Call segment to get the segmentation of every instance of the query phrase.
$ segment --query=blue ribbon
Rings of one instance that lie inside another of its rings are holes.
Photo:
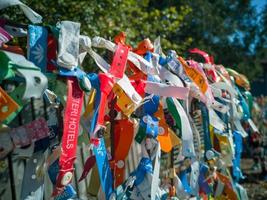
[[[181,181],[184,188],[184,191],[189,194],[194,195],[194,190],[193,192],[188,182],[187,178],[187,174],[190,173],[191,173],[192,170],[190,166],[189,168],[188,168],[184,170],[180,171],[179,175],[178,175]],[[191,175],[192,177],[192,174]]]
[[[140,161],[137,169],[135,173],[136,178],[135,183],[135,185],[137,185],[141,184],[144,179],[146,173],[150,173],[152,174],[153,172],[152,161],[148,158],[143,157]]]
[[[206,194],[210,194],[212,192],[207,182],[206,180],[205,182],[206,176],[207,172],[208,174],[209,167],[206,165],[202,163],[200,163],[200,170],[198,182],[201,190]]]
[[[229,118],[227,113],[223,113],[216,110],[215,111],[216,113],[225,124],[228,124]],[[219,98],[216,98],[215,96],[215,100],[220,103],[224,105],[225,105],[229,104],[225,101]]]
[[[158,109],[160,98],[160,96],[155,95],[150,99],[143,105],[143,110],[146,117],[147,115],[146,132],[148,135],[151,134],[155,137],[157,137],[158,133],[158,119],[153,116],[153,115]],[[144,57],[146,60],[150,62],[152,58],[152,54],[149,52],[147,52]],[[158,82],[154,76],[152,75],[148,75],[147,78],[148,81],[157,82]],[[146,94],[147,97],[150,94]]]
[[[78,67],[75,67],[72,69],[71,70],[63,67],[60,67],[60,66],[56,64],[56,65],[59,69],[59,75],[62,76],[66,76],[68,77],[73,76],[79,78],[85,75],[86,75],[86,73]]]
[[[163,66],[167,64],[168,60],[165,58],[162,57],[162,55],[159,59],[159,64]]]
[[[72,185],[70,184],[68,184],[68,185],[64,187],[64,189],[62,193],[56,197],[55,196],[55,200],[67,200],[75,197],[77,194]],[[59,172],[59,160],[57,159],[56,161],[49,166],[48,173],[50,179],[54,186],[56,183],[56,179]]]
[[[47,42],[48,32],[46,28],[39,26],[33,25],[29,25],[28,28],[28,60],[32,62],[41,69],[42,72],[46,72],[47,62]],[[36,142],[34,152],[43,151],[45,151],[49,145],[49,138],[45,138]]]
[[[200,106],[202,117],[204,133],[204,144],[205,152],[211,149],[212,147],[210,135],[209,122],[209,117],[208,110],[204,103],[200,102]]]
[[[156,95],[155,95],[151,98],[153,99],[147,100],[149,101],[145,103],[144,106],[144,112],[147,114],[153,115],[156,112],[158,108],[160,97]]]
[[[65,186],[64,190],[61,194],[56,197],[55,196],[55,200],[66,200],[71,199],[77,195],[75,194],[77,194],[72,185],[68,184],[70,185]]]
[[[179,173],[179,177],[183,185],[185,192],[189,193],[190,195],[192,191],[190,186],[187,180],[187,174],[190,170],[191,169],[187,169],[185,170],[184,170]]]
[[[243,110],[243,114],[242,119],[244,120],[248,120],[250,117],[249,107],[245,99],[238,88],[239,87],[235,87],[236,90],[238,94],[238,98],[240,102],[240,104]]]
[[[167,52],[167,57],[163,58],[165,57],[160,56],[159,60],[159,64],[163,66],[168,64],[169,62],[173,60],[177,60],[176,55],[175,56],[174,51],[170,50]]]
[[[105,193],[106,199],[109,199],[110,196],[113,192],[113,179],[108,159],[105,145],[104,140],[103,138],[100,138],[100,143],[98,146],[94,146],[93,151],[96,157],[96,161],[98,169],[99,175],[100,180],[103,192]]]
[[[243,150],[242,137],[241,133],[240,132],[235,130],[234,132],[233,130],[233,137],[235,145],[235,156],[233,162],[233,175],[236,181],[238,182],[241,179],[239,178],[243,179],[244,177],[241,171],[240,165],[241,159],[241,155]]]
[[[102,189],[105,194],[107,200],[113,192],[113,179],[111,171],[109,164],[107,153],[104,140],[103,138],[98,139],[100,140],[100,144],[98,146],[94,146],[93,151],[96,157],[96,161],[97,165]],[[96,95],[94,105],[95,112],[94,112],[90,128],[90,133],[93,133],[96,127],[99,106],[106,106],[104,105],[99,105],[100,103],[101,94],[100,87],[100,82],[97,74],[93,73],[87,75],[91,83],[92,87],[96,89]]]
[[[152,135],[154,139],[155,138],[158,136],[158,119],[148,114],[146,115],[145,116],[147,120],[147,122],[144,122],[143,117],[140,121],[140,126],[144,128],[146,131],[146,135]]]
[[[37,66],[40,67],[42,72],[46,72],[47,62],[47,42],[48,32],[46,28],[40,26],[30,25],[28,27],[28,59],[32,62]]]
[[[95,111],[93,115],[92,122],[91,120],[90,133],[92,133],[95,129],[95,128],[97,121],[98,113],[98,109],[100,102],[101,95],[100,86],[100,82],[97,74],[93,73],[89,73],[91,74],[87,74],[87,76],[89,79],[93,88],[96,89],[96,94],[94,104]],[[90,135],[89,136],[90,138]]]

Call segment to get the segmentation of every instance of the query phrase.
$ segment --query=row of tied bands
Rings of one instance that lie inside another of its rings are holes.
[[[250,85],[246,77],[233,70],[214,63],[212,57],[196,48],[189,51],[194,54],[204,57],[205,63],[200,63],[193,60],[186,60],[173,50],[162,52],[159,37],[153,43],[148,39],[141,41],[136,48],[127,44],[125,32],[120,33],[111,41],[98,37],[91,38],[80,34],[80,24],[72,21],[61,21],[54,26],[20,25],[5,19],[0,19],[0,84],[1,159],[10,153],[29,145],[31,162],[27,162],[25,182],[21,191],[21,200],[30,196],[36,199],[42,199],[43,190],[39,190],[43,183],[44,176],[48,174],[54,189],[52,196],[59,200],[75,198],[76,192],[72,184],[77,145],[83,144],[88,145],[89,156],[84,165],[84,170],[79,181],[83,180],[91,172],[91,181],[96,183],[91,190],[91,195],[97,195],[99,191],[96,178],[100,180],[102,198],[109,199],[186,199],[190,198],[243,200],[247,198],[246,190],[238,183],[243,177],[240,167],[243,140],[249,135],[258,131],[250,116],[253,100],[249,91]],[[14,126],[14,122],[21,114],[33,99],[43,99],[45,106],[45,117],[34,117],[27,123]],[[10,6],[18,5],[33,24],[41,22],[41,16],[19,1],[15,0],[9,1],[5,0],[0,2],[0,9]],[[92,73],[81,66],[85,57],[89,56],[99,69],[99,73]],[[19,39],[27,36],[27,57],[23,48],[10,44],[14,38]],[[130,173],[127,162],[129,152],[133,153],[138,161]],[[106,50],[105,59],[95,51],[100,48]],[[244,130],[243,124],[249,125]]]

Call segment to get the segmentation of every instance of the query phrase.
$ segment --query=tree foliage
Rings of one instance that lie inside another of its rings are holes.
[[[255,77],[261,70],[259,63],[255,59],[256,54],[255,49],[255,42],[258,35],[258,18],[256,10],[251,4],[249,0],[244,1],[230,0],[185,0],[177,1],[173,0],[164,2],[160,5],[158,5],[156,0],[152,5],[164,7],[180,5],[186,5],[190,7],[192,11],[185,17],[185,21],[182,25],[181,30],[173,38],[174,41],[187,41],[190,37],[191,43],[187,46],[188,49],[196,47],[200,49],[204,50],[213,55],[215,59],[215,63],[222,64],[227,67],[232,67],[243,73],[247,74],[250,78]]]
[[[115,1],[111,0],[82,0],[78,1],[66,0],[25,0],[23,1],[43,16],[45,24],[49,24],[53,25],[60,20],[69,20],[76,21],[81,23],[81,32],[91,37],[99,35],[108,39],[112,39],[118,32],[123,31],[127,33],[128,42],[134,46],[141,40],[148,37],[153,40],[160,35],[162,39],[162,45],[163,49],[175,49],[179,54],[189,57],[193,55],[186,54],[188,49],[196,47],[206,51],[214,56],[216,63],[235,68],[244,73],[250,78],[255,77],[261,73],[260,61],[265,53],[264,44],[266,49],[266,27],[267,21],[266,10],[259,22],[256,10],[251,4],[251,0],[178,0],[159,1],[157,0],[119,0]],[[9,8],[0,12],[14,21],[27,22],[21,11],[17,8]]]
[[[77,1],[67,0],[25,0],[24,2],[36,11],[43,16],[44,23],[53,25],[60,20],[70,20],[82,23],[81,24],[81,32],[92,37],[95,36],[101,36],[105,38],[112,38],[121,31],[123,31],[127,33],[128,42],[133,45],[145,38],[155,39],[159,35],[161,35],[163,40],[163,46],[167,48],[183,49],[186,45],[186,41],[181,42],[178,44],[173,44],[171,41],[171,35],[178,31],[184,21],[185,16],[190,12],[190,8],[187,6],[172,6],[163,8],[153,8],[149,7],[149,0],[129,0],[125,1],[121,0],[116,1],[110,0],[81,0]],[[10,18],[17,21],[25,22],[25,18],[19,9],[9,8],[1,12]]]
[[[257,55],[256,53],[257,60],[264,62],[266,65],[267,61],[267,4],[266,4],[262,12],[261,17],[259,21],[259,32],[256,45],[256,49]]]

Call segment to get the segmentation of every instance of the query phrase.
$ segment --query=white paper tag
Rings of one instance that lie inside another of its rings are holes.
[[[155,199],[156,197],[156,195],[158,191],[160,181],[159,177],[160,167],[160,163],[161,151],[160,144],[158,141],[156,152],[156,157],[155,157],[153,173],[151,189],[151,200]]]
[[[215,112],[213,109],[209,108],[208,107],[209,115],[209,120],[211,125],[218,130],[222,132],[224,131],[226,126],[225,124],[219,117]]]
[[[232,98],[236,96],[237,94],[236,90],[230,85],[224,82],[219,82],[211,84],[211,88],[216,87],[214,88],[226,90],[228,92],[229,92]]]
[[[32,97],[37,98],[41,98],[44,93],[45,89],[46,91],[48,81],[46,77],[39,71],[31,70],[17,69],[18,72],[25,78],[26,82],[26,88],[23,97],[23,99],[29,99]]]
[[[170,97],[174,97],[179,99],[184,100],[188,98],[189,89],[184,87],[174,86],[169,85],[161,83],[151,82],[152,81],[147,81],[145,91],[150,94],[153,94],[161,96]]]
[[[38,67],[36,66],[31,62],[27,60],[24,56],[17,54],[11,52],[3,51],[8,57],[16,67],[15,69],[17,70],[18,74],[24,77],[26,82],[26,88],[23,97],[23,99],[28,99],[32,97],[36,98],[40,98],[43,94],[46,88],[47,88],[47,84],[48,82],[47,77],[40,72]]]
[[[58,47],[57,64],[68,69],[72,69],[74,67],[78,66],[79,46],[80,27],[80,23],[73,22],[69,21],[62,21],[60,24],[60,29],[58,43],[59,43]]]
[[[180,104],[177,99],[173,98],[172,98],[178,112],[180,116],[182,127],[182,148],[183,156],[190,157],[194,157],[195,155],[194,145],[193,140],[193,135],[191,127],[186,113],[183,108]]]
[[[240,120],[234,120],[234,124],[236,129],[239,131],[240,131],[241,134],[243,138],[247,137],[248,136],[247,132],[246,132],[241,124]]]
[[[223,104],[215,100],[211,103],[210,107],[211,106],[214,110],[221,112],[221,113],[225,113],[229,111],[230,107],[229,109],[229,106]]]
[[[183,83],[179,77],[173,74],[165,68],[164,67],[160,67],[159,70],[159,74],[160,72],[159,77],[163,80],[167,80],[172,84],[177,86],[184,87]]]
[[[199,176],[199,163],[197,160],[195,161],[191,164],[190,184],[190,188],[191,186],[192,193],[194,196],[198,196],[199,190],[198,178]]]
[[[248,122],[254,133],[255,132],[259,132],[258,128],[256,126],[252,120],[250,119],[248,119]]]
[[[189,196],[185,191],[182,183],[178,176],[175,174],[174,179],[174,184],[176,191],[176,195],[179,197],[177,198],[184,199],[185,199]]]

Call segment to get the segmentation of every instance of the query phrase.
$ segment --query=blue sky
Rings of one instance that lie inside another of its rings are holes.
[[[252,5],[255,5],[257,9],[258,12],[261,12],[263,8],[267,3],[267,0],[252,0]]]

